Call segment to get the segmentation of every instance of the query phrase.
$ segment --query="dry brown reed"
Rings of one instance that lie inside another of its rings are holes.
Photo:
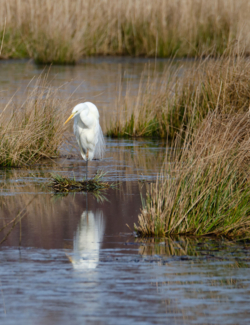
[[[32,87],[27,88],[27,92],[26,97],[22,105],[15,103],[15,97],[10,100],[0,113],[0,167],[12,167],[27,166],[37,161],[42,158],[52,158],[56,157],[63,140],[63,134],[64,130],[63,123],[65,119],[66,112],[71,106],[69,100],[62,100],[58,95],[59,89],[52,88],[47,81],[47,75],[41,76],[36,79],[38,80],[33,80]]]
[[[171,137],[171,127],[167,120],[170,102],[171,98],[173,98],[177,83],[177,77],[179,70],[172,71],[171,66],[166,71],[163,76],[150,75],[147,66],[142,74],[139,86],[136,93],[129,83],[128,83],[125,96],[121,96],[117,97],[114,118],[108,122],[106,128],[108,136],[115,137],[150,137],[155,136],[163,138],[167,135]]]
[[[74,63],[83,55],[106,54],[117,55],[140,55],[165,57],[174,55],[181,56],[193,56],[211,54],[221,55],[228,46],[236,42],[241,51],[248,54],[250,49],[250,39],[249,26],[250,8],[248,0],[191,0],[187,1],[179,0],[174,1],[168,0],[131,0],[127,1],[107,0],[76,0],[46,1],[32,0],[28,1],[10,0],[0,0],[0,29],[3,33],[6,20],[5,46],[1,57],[18,57],[29,56],[41,62]]]
[[[249,112],[223,115],[218,110],[207,116],[200,127],[194,134],[190,133],[186,136],[183,150],[179,150],[179,144],[176,140],[174,152],[175,161],[168,170],[164,170],[156,185],[151,187],[139,219],[139,225],[135,226],[138,233],[142,235],[153,235],[160,236],[181,234],[190,235],[223,235],[229,237],[250,237],[250,207],[249,203],[250,193],[249,187],[250,131],[250,119]]]
[[[183,125],[188,125],[194,128],[198,126],[207,114],[216,110],[221,113],[234,112],[246,112],[250,104],[250,62],[241,56],[235,57],[233,51],[230,56],[223,57],[218,60],[209,58],[192,62],[185,70],[181,64],[176,70],[171,64],[162,76],[148,76],[147,70],[142,74],[140,86],[136,95],[131,95],[129,85],[125,97],[118,98],[117,103],[115,116],[107,128],[107,134],[115,137],[128,136],[141,137],[139,136],[160,137],[172,139],[178,134]]]

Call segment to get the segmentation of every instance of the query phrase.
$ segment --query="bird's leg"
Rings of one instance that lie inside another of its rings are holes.
[[[86,182],[88,179],[88,159],[89,153],[87,149],[86,158],[87,158],[86,163]]]
[[[88,159],[86,162],[86,182],[88,179]]]
[[[87,219],[87,224],[89,224],[88,213],[88,192],[86,192],[86,205]]]

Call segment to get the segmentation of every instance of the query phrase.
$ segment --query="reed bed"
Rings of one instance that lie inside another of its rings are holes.
[[[131,90],[128,84],[126,95],[118,98],[114,117],[106,128],[108,136],[115,137],[156,137],[174,139],[179,133],[180,129],[185,130],[187,125],[189,125],[189,131],[198,127],[207,114],[216,110],[221,113],[225,114],[229,112],[244,112],[248,111],[250,103],[250,62],[241,56],[235,57],[233,50],[230,55],[217,60],[208,57],[203,60],[198,60],[189,64],[189,67],[184,69],[181,63],[177,69],[171,63],[162,76],[153,75],[149,76],[147,68],[142,75],[140,85],[136,94],[131,95]]]
[[[237,43],[237,47],[247,55],[250,51],[250,37],[249,28],[250,8],[248,0],[188,0],[155,0],[130,0],[126,1],[108,0],[65,0],[55,1],[23,0],[0,0],[0,39],[4,36],[4,47],[1,58],[22,57],[32,57],[38,62],[75,63],[84,55],[121,55],[170,57],[174,55],[180,57],[212,54],[221,55],[228,47]]]
[[[135,227],[138,234],[144,236],[191,235],[199,236],[210,235],[223,236],[232,238],[249,238],[250,232],[250,193],[249,180],[250,170],[249,166],[250,152],[250,119],[249,112],[223,115],[217,110],[206,117],[198,130],[194,133],[187,133],[183,150],[178,150],[180,142],[176,141],[173,154],[175,158],[174,162],[169,170],[164,170],[158,179],[156,185],[152,185],[140,215],[138,223]]]
[[[10,100],[0,113],[0,167],[15,167],[28,166],[43,158],[53,158],[58,157],[59,149],[63,141],[63,134],[65,130],[63,124],[66,115],[65,113],[70,105],[70,101],[66,99],[63,102],[58,93],[59,89],[52,88],[47,81],[47,75],[39,77],[33,81],[32,87],[28,88],[25,100],[22,104],[15,103],[15,97]]]

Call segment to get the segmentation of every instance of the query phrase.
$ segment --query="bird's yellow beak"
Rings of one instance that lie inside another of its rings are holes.
[[[65,126],[66,124],[66,123],[74,117],[74,116],[73,112],[69,117],[64,123]]]

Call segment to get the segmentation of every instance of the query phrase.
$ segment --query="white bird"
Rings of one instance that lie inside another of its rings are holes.
[[[74,117],[74,132],[82,157],[86,162],[86,181],[88,174],[88,161],[94,158],[98,159],[102,159],[104,155],[106,145],[101,127],[99,123],[99,112],[97,108],[93,103],[89,102],[85,102],[77,105],[73,108],[72,113],[66,121],[64,125],[70,120]]]

